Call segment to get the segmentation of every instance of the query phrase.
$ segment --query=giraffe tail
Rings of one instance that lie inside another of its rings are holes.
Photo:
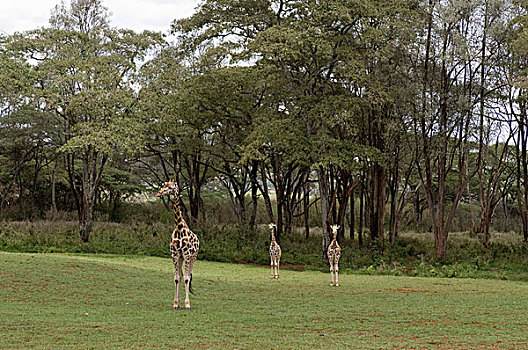
[[[192,287],[192,274],[191,272],[189,283],[189,292],[194,295],[194,293]]]

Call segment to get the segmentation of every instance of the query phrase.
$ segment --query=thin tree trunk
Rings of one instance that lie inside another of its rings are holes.
[[[262,193],[264,200],[270,223],[276,223],[274,219],[273,209],[272,207],[271,200],[269,195],[269,191],[267,181],[265,166],[264,162],[261,162],[261,171]]]
[[[93,213],[93,202],[88,193],[88,190],[82,194],[82,202],[80,218],[80,234],[82,242],[88,242],[89,240],[92,229]]]
[[[107,160],[106,155],[101,155],[91,147],[87,147],[82,157],[82,171],[79,175],[80,181],[80,189],[77,183],[76,179],[78,175],[74,167],[75,159],[74,154],[67,155],[67,167],[70,183],[77,207],[80,229],[80,237],[82,242],[88,242],[91,234],[92,225],[95,203],[95,199],[100,182],[103,170]],[[101,159],[99,160],[99,155]]]
[[[364,205],[365,199],[364,201],[365,191],[365,183],[364,185],[365,178],[363,174],[362,175],[360,193],[360,201],[359,216],[358,237],[358,244],[359,248],[363,248],[363,235],[364,219],[365,215],[364,212]]]
[[[253,228],[255,227],[256,218],[258,206],[258,183],[257,179],[258,167],[258,162],[253,160],[251,167],[250,175],[251,187],[252,207],[249,224],[250,227]]]
[[[328,225],[327,218],[328,220],[329,209],[328,205],[329,201],[329,189],[327,175],[325,170],[321,165],[319,168],[319,187],[321,199],[321,218],[323,234],[322,235],[322,260],[325,261],[327,260],[327,248],[330,242],[329,238]]]
[[[354,240],[355,221],[355,201],[354,190],[351,191],[350,200],[350,205],[349,212],[350,216],[350,221],[349,225],[350,229],[350,239],[353,240]]]
[[[480,103],[479,110],[479,150],[477,158],[477,171],[479,182],[479,195],[481,214],[479,228],[479,233],[482,233],[485,225],[485,216],[487,215],[486,211],[488,206],[486,202],[485,193],[485,182],[483,178],[483,172],[487,162],[487,155],[488,151],[484,135],[484,131],[485,127],[484,122],[485,118],[484,114],[485,108],[484,104],[485,98],[485,72],[486,64],[485,66],[486,45],[488,14],[488,4],[486,0],[485,5],[483,36],[481,47],[480,83],[479,102]]]
[[[308,241],[309,237],[310,230],[309,221],[309,205],[310,197],[309,199],[310,192],[309,181],[309,170],[307,170],[306,173],[304,183],[303,208],[304,206],[304,219],[305,233],[305,237]]]
[[[58,160],[56,160],[51,174],[51,216],[50,220],[54,221],[58,213],[56,201],[56,173],[58,166]]]
[[[473,203],[472,196],[470,188],[470,182],[468,182],[467,185],[467,189],[468,201],[470,213],[471,227],[471,231],[469,231],[473,234],[476,233],[477,228],[476,227],[475,220],[475,216],[473,207]]]
[[[395,238],[397,234],[398,211],[397,204],[397,199],[399,179],[399,154],[400,152],[398,146],[397,147],[395,159],[395,165],[393,173],[393,180],[390,189],[390,195],[391,199],[390,206],[390,218],[389,222],[390,236],[390,242],[391,248],[394,248],[395,242]]]
[[[275,188],[277,213],[276,232],[276,239],[279,244],[280,242],[280,237],[284,230],[284,196],[284,191],[280,167],[281,163],[280,154],[275,153],[272,158],[272,164],[274,175],[275,184]]]
[[[521,211],[523,215],[523,237],[525,242],[528,242],[528,174],[527,137],[526,132],[527,128],[526,121],[526,114],[524,109],[521,104],[521,113],[522,127],[520,127],[521,135],[521,159],[522,171],[523,187],[522,185],[523,193],[523,201]]]
[[[378,242],[380,251],[383,251],[384,246],[385,214],[385,193],[386,171],[385,167],[377,163],[374,163],[370,172],[371,174],[371,182],[370,195],[371,201],[369,226],[370,232],[371,243]]]
[[[505,232],[509,232],[509,216],[507,204],[507,196],[506,194],[503,198],[502,202],[503,204],[504,217],[503,226],[503,231]]]

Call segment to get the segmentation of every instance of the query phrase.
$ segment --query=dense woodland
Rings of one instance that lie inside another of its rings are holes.
[[[56,5],[47,27],[0,37],[0,220],[55,219],[63,212],[76,212],[82,241],[89,241],[96,211],[143,201],[171,177],[180,183],[187,220],[196,226],[205,220],[207,194],[219,192],[233,211],[237,225],[249,227],[275,221],[278,236],[301,226],[307,239],[315,222],[322,230],[322,253],[329,243],[329,224],[340,224],[339,240],[352,237],[362,245],[394,246],[400,231],[425,220],[434,238],[436,259],[446,259],[449,233],[453,230],[453,220],[463,205],[468,230],[480,237],[485,248],[490,242],[491,223],[501,221],[496,230],[515,230],[528,242],[528,0],[380,0],[203,0],[192,17],[170,23],[170,35],[146,31],[142,33],[112,27],[108,10],[100,0],[74,0]]]

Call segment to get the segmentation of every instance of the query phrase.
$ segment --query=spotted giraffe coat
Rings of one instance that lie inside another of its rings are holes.
[[[178,185],[173,180],[169,180],[158,193],[156,197],[170,196],[174,196],[173,207],[175,222],[175,228],[171,236],[170,247],[171,254],[175,269],[175,294],[174,307],[176,310],[179,306],[179,284],[183,275],[181,270],[183,262],[185,264],[185,277],[184,281],[186,286],[186,308],[190,308],[190,304],[188,296],[188,292],[192,292],[192,274],[193,266],[197,258],[199,247],[199,241],[197,236],[190,230],[182,216]]]
[[[198,238],[188,227],[183,218],[180,223],[178,223],[171,236],[170,248],[173,258],[183,258],[183,260],[187,262],[188,259],[192,257],[196,258],[199,248],[199,242]]]
[[[330,264],[337,264],[341,256],[341,249],[339,245],[335,236],[334,237],[327,249],[327,254]]]
[[[274,259],[274,261],[280,261],[281,255],[281,249],[278,243],[274,240],[273,240],[270,245],[269,251],[270,253],[270,258]]]
[[[271,241],[269,250],[271,259],[277,262],[279,262],[281,257],[281,249],[279,245],[276,241],[274,232],[275,228],[274,224],[271,228]]]

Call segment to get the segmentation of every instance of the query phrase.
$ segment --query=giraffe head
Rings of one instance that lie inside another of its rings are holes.
[[[268,225],[271,231],[272,240],[275,240],[275,231],[276,225],[273,223],[271,223]]]
[[[156,196],[157,197],[161,197],[167,195],[177,195],[179,191],[179,186],[178,188],[177,182],[176,184],[172,178],[171,180],[164,184],[164,185],[159,191]]]
[[[334,239],[337,235],[337,232],[340,227],[339,225],[331,225],[330,227],[332,231]]]

